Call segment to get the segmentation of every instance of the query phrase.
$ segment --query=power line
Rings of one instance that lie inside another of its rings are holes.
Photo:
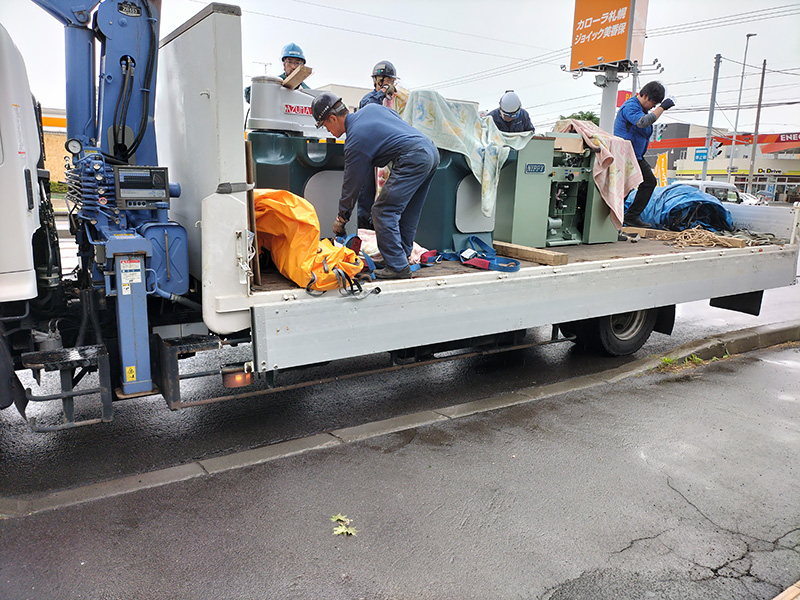
[[[242,12],[286,21],[298,23],[311,26],[380,38],[380,39],[398,41],[449,50],[493,57],[500,58],[518,60],[518,58],[510,56],[461,48],[391,36],[384,33],[377,33],[358,30],[314,22],[304,19],[293,18],[284,16],[247,9],[243,9]],[[205,0],[189,0],[199,4],[206,4]]]
[[[569,55],[570,48],[568,47],[535,57],[518,61],[502,67],[488,69],[470,74],[432,83],[422,87],[426,89],[440,89],[469,83],[507,74],[516,71],[547,63],[555,59],[565,57]]]
[[[647,33],[647,37],[655,37],[659,35],[670,35],[723,27],[739,23],[778,18],[800,14],[800,3],[775,7],[771,9],[740,13],[727,17],[722,17],[654,29]],[[535,57],[530,59],[518,61],[518,62],[499,69],[490,69],[430,84],[424,87],[430,89],[437,89],[470,83],[544,64],[546,60],[537,60],[542,57]],[[564,50],[555,52],[562,52],[569,53],[570,47]],[[547,60],[557,57],[551,56]]]
[[[773,73],[777,73],[796,76],[800,76],[800,73],[789,72],[792,71],[798,70],[797,68],[793,69],[777,70],[766,68],[765,71]],[[723,59],[736,64],[749,67],[758,71],[762,69],[761,65],[757,66],[748,64],[728,58],[722,57]],[[757,74],[756,72],[751,74]]]
[[[646,31],[647,38],[685,33],[735,25],[768,19],[779,18],[800,14],[800,4],[790,4],[763,10],[752,11],[688,23],[658,28]]]
[[[505,39],[500,39],[469,33],[398,19],[332,6],[307,0],[291,0],[297,3],[306,4],[346,13],[387,21],[438,31],[460,35],[474,38],[532,48],[539,50],[545,50],[541,47]]]

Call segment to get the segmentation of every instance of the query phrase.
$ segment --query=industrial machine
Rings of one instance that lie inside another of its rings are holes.
[[[617,241],[618,233],[610,219],[610,210],[602,198],[594,181],[592,171],[596,153],[584,147],[579,134],[550,134],[540,138],[535,137],[523,148],[512,152],[501,173],[497,197],[495,238],[502,241],[538,248],[558,246],[612,242]],[[564,144],[562,140],[572,140],[572,144]],[[556,140],[561,142],[556,150]]]

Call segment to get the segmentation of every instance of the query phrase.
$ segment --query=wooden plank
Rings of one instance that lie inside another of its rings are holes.
[[[780,594],[772,600],[795,600],[800,597],[800,581],[785,590]]]
[[[657,232],[660,230],[653,230],[655,229],[637,227],[627,226],[622,227],[622,232],[629,235],[638,234],[639,236],[644,238],[653,236],[653,234],[647,232]]]
[[[311,75],[312,69],[303,65],[302,65],[296,69],[288,76],[284,79],[282,84],[283,86],[293,90],[300,86],[300,85],[305,79]]]
[[[500,255],[512,258],[553,266],[567,265],[568,261],[568,255],[560,252],[528,247],[506,242],[494,241],[494,247]]]

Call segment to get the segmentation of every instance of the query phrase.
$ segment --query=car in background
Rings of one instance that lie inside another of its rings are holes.
[[[739,196],[741,199],[741,203],[747,205],[766,205],[768,202],[764,196],[757,196],[744,192],[739,192]]]
[[[682,183],[696,188],[703,192],[710,194],[722,202],[735,203],[743,203],[740,194],[735,185],[725,182],[706,180],[689,180],[685,181],[679,181],[676,183]]]

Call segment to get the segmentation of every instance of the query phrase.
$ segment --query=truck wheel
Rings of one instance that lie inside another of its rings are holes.
[[[591,335],[590,343],[596,349],[613,356],[623,356],[632,354],[639,350],[647,340],[652,332],[656,321],[658,311],[646,309],[601,317],[591,320],[589,331]]]

